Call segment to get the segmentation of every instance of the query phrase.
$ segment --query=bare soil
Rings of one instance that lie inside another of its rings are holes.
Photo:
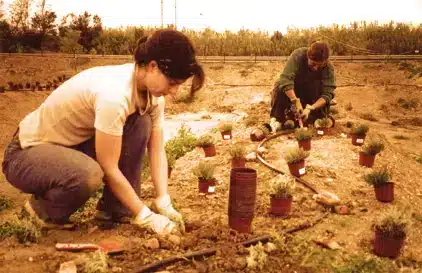
[[[98,242],[104,239],[120,240],[126,248],[125,254],[109,257],[108,264],[109,272],[130,272],[143,265],[176,255],[211,247],[219,247],[216,255],[202,260],[179,262],[162,269],[173,272],[334,272],[332,264],[345,265],[354,263],[352,257],[357,256],[362,260],[369,259],[403,268],[404,272],[420,272],[422,265],[422,224],[421,220],[422,192],[420,186],[422,165],[416,159],[422,156],[422,90],[420,78],[413,77],[397,63],[337,63],[336,70],[338,87],[336,91],[337,106],[335,134],[312,140],[311,156],[306,160],[307,173],[303,178],[320,189],[336,193],[351,210],[351,215],[331,214],[314,227],[298,232],[292,237],[283,237],[283,231],[304,222],[315,220],[327,210],[312,199],[313,193],[298,183],[295,188],[292,211],[287,218],[278,218],[269,214],[268,184],[279,176],[258,162],[248,162],[247,167],[257,169],[258,185],[253,232],[249,234],[238,234],[229,230],[227,213],[230,169],[229,143],[221,140],[217,143],[217,156],[208,159],[217,164],[216,175],[217,180],[216,195],[198,194],[197,178],[189,170],[205,156],[198,148],[178,160],[169,183],[170,191],[176,205],[186,218],[188,232],[182,236],[180,244],[175,244],[155,235],[147,234],[128,224],[111,226],[94,221],[95,200],[90,200],[82,211],[77,212],[72,218],[78,225],[73,231],[55,230],[44,232],[37,243],[19,243],[15,237],[0,238],[0,272],[57,272],[61,263],[80,258],[84,253],[57,252],[53,245],[58,242]],[[215,112],[245,112],[249,116],[235,124],[232,143],[243,143],[249,152],[255,151],[258,144],[250,141],[249,135],[253,127],[245,124],[268,122],[270,93],[284,63],[205,64],[207,84],[193,103],[183,103],[177,98],[168,98],[167,114],[204,111]],[[345,125],[347,121],[364,122],[370,125],[369,138],[381,138],[387,148],[376,157],[375,167],[386,165],[391,169],[395,186],[395,201],[391,204],[376,202],[373,188],[364,182],[363,177],[369,170],[358,165],[357,155],[360,148],[352,145]],[[3,57],[0,61],[0,87],[10,81],[26,83],[38,81],[42,84],[64,74],[70,76],[85,68],[104,64],[123,63],[118,60],[80,60],[76,69],[72,65],[72,59]],[[373,254],[371,242],[373,238],[372,223],[383,212],[392,207],[408,206],[415,213],[399,260],[379,259]],[[1,155],[21,119],[40,104],[48,96],[49,91],[14,91],[0,94],[0,147]],[[268,254],[268,260],[259,268],[246,268],[247,249],[234,244],[264,234],[272,234],[278,249]],[[288,148],[297,146],[291,135],[271,140],[266,147],[268,151],[264,156],[267,161],[288,173],[288,169],[282,155]],[[0,223],[20,215],[21,207],[28,196],[11,187],[1,173],[0,178],[0,194],[14,201],[12,208],[0,212]],[[148,204],[155,198],[151,180],[142,183],[141,196]],[[324,249],[313,241],[331,238],[341,246],[340,250]],[[158,249],[149,249],[146,245],[151,238],[158,238],[161,244]],[[413,99],[414,103],[409,107],[402,104]]]

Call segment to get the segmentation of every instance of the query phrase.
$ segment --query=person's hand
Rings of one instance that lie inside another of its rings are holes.
[[[294,113],[295,114],[302,114],[303,110],[303,108],[299,98],[296,98],[291,100],[292,106],[292,110]]]
[[[303,111],[301,115],[299,116],[304,120],[302,121],[306,121],[308,119],[311,112],[312,111],[314,110],[312,106],[308,104],[307,104],[305,109]]]
[[[171,202],[170,196],[168,194],[163,197],[159,198],[158,198],[154,201],[152,206],[152,210],[158,213],[167,217],[178,225],[181,232],[184,233],[185,231],[185,225],[182,214],[177,211],[173,206]]]
[[[282,126],[282,124],[276,120],[277,119],[273,117],[273,118],[270,119],[270,126],[273,133],[277,133],[276,132],[281,130]]]
[[[152,233],[163,234],[169,234],[177,230],[176,226],[168,217],[158,214],[152,212],[149,208],[144,205],[141,211],[135,218],[132,223]]]

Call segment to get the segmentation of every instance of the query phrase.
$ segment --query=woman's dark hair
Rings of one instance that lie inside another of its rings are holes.
[[[314,41],[310,46],[307,53],[309,58],[313,61],[321,62],[324,61],[328,60],[329,56],[329,49],[327,43],[319,41]]]
[[[137,43],[137,47],[134,54],[134,58],[137,64],[142,66],[147,64],[152,61],[157,62],[159,68],[168,78],[178,80],[185,80],[193,76],[191,90],[191,96],[203,86],[205,79],[205,75],[203,70],[196,60],[195,50],[189,38],[179,31],[168,29],[155,31],[151,36],[140,38]]]

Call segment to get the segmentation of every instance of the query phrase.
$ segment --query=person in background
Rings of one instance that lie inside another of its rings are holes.
[[[270,125],[273,132],[281,130],[286,121],[290,120],[296,123],[301,119],[305,124],[312,124],[316,119],[324,117],[328,115],[330,105],[335,95],[336,84],[334,67],[329,60],[329,50],[328,45],[324,42],[316,41],[311,43],[310,47],[304,47],[294,50],[289,57],[283,71],[275,84],[272,94],[270,117]]]
[[[44,102],[20,122],[17,131],[5,151],[2,167],[7,180],[16,188],[33,196],[23,205],[27,212],[41,225],[47,227],[70,227],[69,217],[95,193],[104,181],[103,195],[97,206],[97,218],[104,220],[121,221],[129,218],[131,223],[156,233],[170,233],[184,228],[182,215],[173,208],[168,190],[167,165],[163,136],[164,112],[164,96],[178,93],[179,86],[192,77],[191,96],[203,86],[205,76],[202,68],[197,61],[192,43],[183,33],[173,30],[160,30],[139,40],[134,55],[134,62],[120,65],[100,66],[87,69],[72,77],[52,92]],[[157,195],[151,210],[140,198],[141,163],[146,151],[148,151],[152,179]]]

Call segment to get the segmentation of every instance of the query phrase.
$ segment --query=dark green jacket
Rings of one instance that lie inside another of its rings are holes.
[[[329,104],[334,97],[334,91],[336,88],[336,84],[334,68],[331,62],[328,62],[327,66],[317,70],[318,71],[313,71],[309,68],[308,63],[307,52],[308,48],[304,47],[303,48],[299,48],[292,52],[276,84],[278,86],[278,90],[285,92],[291,89],[294,89],[296,96],[300,98],[303,103],[312,104],[321,97],[325,99]]]

